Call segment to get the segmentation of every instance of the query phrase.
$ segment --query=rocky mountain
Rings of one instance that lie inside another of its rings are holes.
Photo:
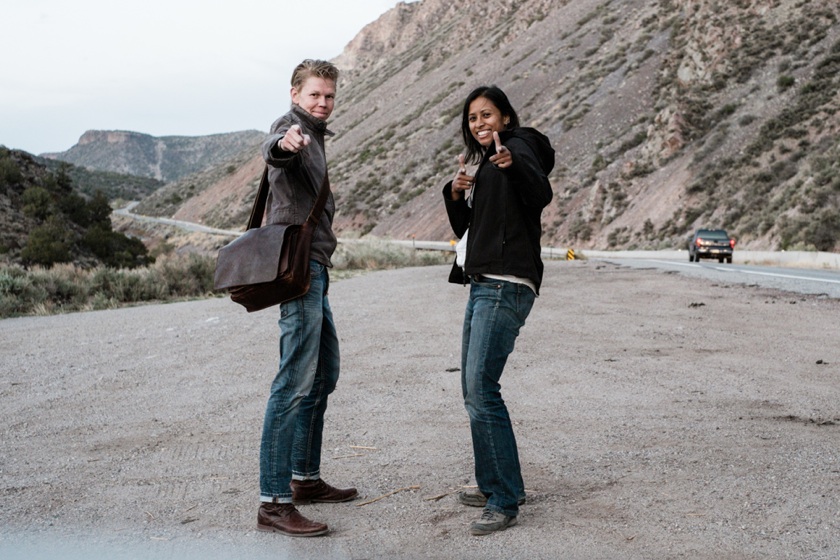
[[[795,0],[425,0],[400,4],[363,29],[334,61],[342,71],[336,109],[330,124],[338,134],[328,142],[331,178],[339,208],[335,224],[340,234],[447,240],[451,235],[440,198],[441,187],[456,171],[456,156],[462,149],[459,130],[463,98],[477,85],[496,84],[507,92],[523,123],[547,133],[557,151],[557,165],[551,177],[556,196],[544,215],[544,244],[590,248],[682,248],[695,227],[725,227],[743,248],[840,250],[840,112],[840,6],[834,2]],[[194,189],[194,196],[179,202],[176,212],[186,215],[203,214],[210,225],[241,228],[262,166],[255,151],[250,161]]]
[[[81,167],[152,178],[166,182],[177,180],[190,174],[204,170],[214,164],[234,157],[244,151],[253,151],[265,134],[254,130],[192,137],[184,136],[171,136],[157,137],[136,132],[90,130],[83,134],[75,145],[66,152],[42,154],[43,157],[68,162]]]

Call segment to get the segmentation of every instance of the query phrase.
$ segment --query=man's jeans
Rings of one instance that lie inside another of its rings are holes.
[[[501,396],[499,381],[508,357],[514,348],[515,341],[534,303],[535,295],[529,287],[511,282],[481,278],[471,280],[470,295],[466,309],[462,341],[462,388],[466,409],[469,415],[474,452],[476,481],[479,489],[488,499],[486,508],[510,516],[517,516],[519,498],[525,495],[516,442],[507,408]]]
[[[335,388],[339,375],[339,344],[327,295],[329,276],[325,266],[312,260],[310,289],[304,296],[280,305],[280,360],[279,371],[272,384],[265,415],[260,453],[260,499],[264,502],[290,503],[292,499],[290,479],[303,480],[319,478],[324,413],[327,407],[327,397]]]

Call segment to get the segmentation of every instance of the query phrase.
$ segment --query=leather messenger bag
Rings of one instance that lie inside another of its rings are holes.
[[[320,189],[318,197],[306,221],[302,224],[272,224],[261,226],[269,189],[268,170],[266,165],[248,223],[247,230],[239,237],[221,249],[218,254],[214,278],[214,289],[228,291],[232,301],[244,306],[248,312],[258,311],[299,297],[307,293],[310,283],[310,266],[309,261],[311,242],[327,200],[330,187],[326,175]],[[308,170],[304,164],[304,174],[311,183]]]

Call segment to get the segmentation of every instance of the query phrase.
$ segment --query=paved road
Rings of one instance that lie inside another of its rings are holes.
[[[319,539],[292,539],[256,532],[258,442],[265,400],[277,363],[277,310],[248,314],[225,298],[55,316],[0,320],[0,557],[4,560],[213,560],[512,559],[835,560],[840,557],[840,403],[838,325],[840,301],[692,277],[650,266],[595,261],[547,261],[544,287],[502,378],[504,396],[514,421],[528,496],[517,526],[496,536],[471,537],[467,530],[478,511],[458,505],[453,493],[473,483],[469,429],[459,390],[459,338],[467,289],[446,283],[449,266],[383,271],[334,282],[330,293],[342,349],[342,376],[327,413],[322,470],[328,482],[357,485],[363,498],[352,503],[303,506],[306,514],[330,524],[332,535]]]
[[[818,295],[840,299],[840,270],[830,269],[811,269],[715,263],[707,262],[693,263],[670,259],[603,258],[593,260],[638,268],[653,268],[669,271],[674,271],[687,276],[728,283],[752,285],[804,294]]]
[[[191,222],[166,218],[153,217],[134,213],[131,211],[139,204],[138,200],[130,203],[124,208],[114,210],[113,213],[131,218],[132,219],[143,222],[164,224],[176,227],[187,231],[198,232],[235,237],[241,235],[242,231],[227,230],[215,228]]]

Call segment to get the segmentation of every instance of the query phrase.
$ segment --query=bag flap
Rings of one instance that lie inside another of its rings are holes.
[[[237,286],[270,282],[277,277],[280,257],[285,238],[300,229],[300,225],[274,224],[248,230],[235,240],[219,250],[214,278],[214,288],[219,290]]]

